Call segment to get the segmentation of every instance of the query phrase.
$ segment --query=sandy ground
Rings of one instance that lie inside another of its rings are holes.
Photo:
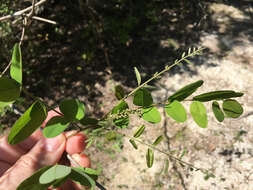
[[[216,121],[210,109],[210,103],[205,103],[208,110],[208,126],[205,130],[196,125],[190,115],[185,123],[179,124],[165,116],[163,108],[158,108],[163,116],[162,122],[156,125],[151,125],[134,117],[131,120],[131,126],[124,133],[130,135],[143,123],[148,127],[142,139],[145,137],[145,141],[151,143],[158,135],[164,135],[165,139],[157,148],[171,153],[178,158],[185,149],[185,154],[182,159],[198,167],[209,169],[216,177],[209,177],[199,171],[190,171],[188,166],[183,167],[179,163],[174,161],[163,154],[155,151],[155,161],[152,169],[147,169],[145,159],[147,147],[139,144],[139,150],[133,149],[129,143],[127,137],[122,139],[123,147],[122,151],[112,153],[108,149],[106,155],[104,151],[96,152],[92,146],[89,151],[94,157],[94,167],[103,167],[102,176],[98,179],[107,189],[114,190],[119,189],[142,190],[151,190],[155,189],[166,190],[174,189],[179,190],[183,189],[192,190],[249,190],[253,189],[253,176],[252,174],[253,162],[253,99],[252,95],[253,89],[253,43],[250,38],[249,31],[242,31],[235,36],[228,32],[230,27],[238,27],[235,21],[239,22],[250,23],[250,18],[239,10],[230,6],[219,4],[214,4],[210,9],[216,12],[213,17],[217,22],[218,30],[213,32],[201,34],[201,43],[196,45],[208,48],[209,52],[193,61],[195,64],[189,67],[181,66],[182,71],[189,70],[183,74],[176,74],[172,75],[166,74],[155,84],[160,88],[152,93],[156,101],[163,100],[178,89],[187,84],[201,79],[205,81],[203,86],[198,90],[197,94],[214,90],[230,89],[245,93],[245,95],[237,100],[243,105],[244,113],[239,119],[226,119],[222,124]],[[113,94],[112,85],[115,82],[110,81],[106,87],[110,89],[109,93]],[[185,102],[184,104],[189,114],[189,103]]]

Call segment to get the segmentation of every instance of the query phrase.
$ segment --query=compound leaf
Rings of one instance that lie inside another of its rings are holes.
[[[46,126],[43,130],[43,135],[47,138],[52,138],[58,136],[60,134],[68,127],[69,123],[69,122],[65,117],[61,116],[56,116],[54,117],[53,117],[47,122]]]
[[[190,106],[190,112],[193,118],[197,125],[203,128],[206,128],[207,126],[207,122],[208,124],[206,109],[202,102],[197,101],[193,101]]]
[[[169,100],[167,101],[171,102],[175,100],[181,101],[188,97],[189,96],[193,93],[203,84],[203,80],[198,80],[200,81],[197,81],[193,83],[189,84],[185,86],[179,90],[177,91],[167,99]]]
[[[14,46],[13,50],[11,63],[10,70],[10,74],[11,78],[18,82],[21,86],[22,82],[22,60],[21,49],[18,43],[17,42]]]
[[[223,110],[227,116],[232,118],[236,118],[241,117],[239,116],[243,113],[243,109],[239,102],[236,102],[238,101],[232,99],[228,99],[228,100],[223,101],[223,106],[222,104]]]
[[[193,100],[204,102],[214,100],[218,100],[230,98],[235,97],[239,97],[243,96],[243,93],[233,91],[229,90],[223,90],[221,91],[214,91],[206,93],[201,94],[197,96],[193,97]]]
[[[16,122],[11,129],[8,139],[9,144],[16,144],[24,140],[28,137],[37,129],[38,129],[46,118],[47,117],[47,113],[45,105],[41,102],[39,101],[34,102],[29,108]]]
[[[222,122],[224,119],[224,114],[221,109],[218,102],[216,101],[215,100],[212,104],[212,110],[214,114],[216,119],[220,122]]]
[[[146,89],[144,88],[140,88],[142,89],[137,90],[134,95],[133,103],[138,106],[142,106],[145,107],[149,106],[153,103],[153,99],[150,92]]]
[[[165,110],[168,115],[172,118],[178,122],[185,122],[187,118],[187,114],[185,109],[184,107],[179,101],[175,100],[173,102],[165,106]]]
[[[151,123],[159,123],[161,121],[161,117],[159,112],[157,108],[155,107],[151,107],[149,108],[142,108],[142,114],[143,112],[142,117],[143,119]]]
[[[81,120],[85,115],[85,108],[84,104],[79,101],[80,100],[74,99],[67,99],[69,100],[64,100],[60,103],[59,107],[61,112],[63,113],[65,118],[69,119],[70,121],[77,120]]]
[[[15,80],[7,78],[8,77],[1,77],[0,80],[0,101],[3,102],[8,102],[15,101],[20,95],[20,86]]]

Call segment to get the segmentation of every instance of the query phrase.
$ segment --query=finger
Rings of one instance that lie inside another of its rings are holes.
[[[59,116],[59,114],[53,110],[50,110],[48,113],[47,117],[43,123],[42,123],[41,127],[44,128],[45,127],[47,122],[53,117],[55,116]],[[54,109],[59,112],[60,113],[61,113],[59,108],[58,107]]]
[[[4,172],[6,172],[11,166],[9,163],[0,161],[0,176],[2,176]]]
[[[82,153],[80,154],[74,154],[71,156],[73,160],[79,164],[79,166],[86,167],[90,168],[91,166],[91,162],[89,158],[86,154]],[[71,163],[71,166],[76,167],[78,167],[75,163]]]
[[[4,161],[10,164],[14,164],[22,155],[26,153],[25,151],[21,149],[18,145],[11,145],[8,143],[7,136],[4,136],[4,137],[0,139],[0,161]]]
[[[29,137],[25,140],[21,142],[18,144],[17,145],[22,149],[27,152],[41,139],[44,138],[41,130],[39,129],[37,130]]]
[[[82,153],[86,146],[86,142],[85,142],[87,138],[86,137],[83,133],[79,133],[67,139],[66,148],[66,152],[71,155],[77,153]]]
[[[29,137],[27,139],[16,145],[10,145],[8,142],[8,137],[6,136],[1,139],[0,140],[0,152],[1,152],[0,156],[0,160],[5,161],[11,164],[14,164],[20,157],[26,153],[42,138],[43,138],[42,132],[39,130],[37,130]]]
[[[64,135],[60,135],[56,137],[48,139],[44,138],[39,141],[38,142],[30,151],[19,159],[15,164],[15,165],[5,172],[3,176],[0,179],[0,189],[5,189],[3,188],[8,187],[8,189],[16,189],[19,184],[25,179],[30,176],[37,170],[45,166],[49,165],[53,165],[57,163],[60,159],[65,149],[66,140]]]

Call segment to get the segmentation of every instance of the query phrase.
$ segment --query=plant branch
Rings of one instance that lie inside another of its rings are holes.
[[[37,20],[44,22],[45,22],[56,25],[57,23],[57,22],[47,19],[40,17],[36,16],[32,16],[32,19]]]
[[[179,64],[188,58],[201,53],[201,51],[205,48],[200,48],[196,50],[189,54],[185,56],[182,56],[182,58],[178,60],[175,61],[172,65],[168,66],[165,67],[165,69],[158,73],[156,73],[149,79],[136,88],[127,95],[121,100],[124,100],[128,98],[128,97],[132,95],[137,91],[146,85],[153,80],[157,78],[163,74],[164,73],[171,69],[173,67]]]
[[[42,0],[37,3],[33,5],[22,10],[18,11],[13,14],[7,15],[0,18],[0,22],[6,20],[11,19],[11,18],[20,16],[25,13],[33,9],[34,6],[34,8],[46,2],[48,0]]]
[[[164,151],[159,149],[154,146],[143,141],[137,138],[129,136],[129,135],[124,134],[117,131],[115,132],[117,133],[124,136],[134,140],[153,149],[154,150],[158,151],[159,152],[164,154],[174,160],[180,162],[180,163],[188,166],[193,169],[198,170],[204,173],[209,173],[209,170],[202,168],[197,167],[190,163],[184,161],[179,158],[176,157],[170,153]]]

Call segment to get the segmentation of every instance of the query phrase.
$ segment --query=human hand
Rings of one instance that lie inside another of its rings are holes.
[[[22,181],[29,177],[37,170],[45,166],[49,165],[53,165],[59,163],[69,165],[65,152],[71,156],[73,160],[83,167],[90,167],[90,160],[85,154],[81,153],[85,148],[85,141],[86,137],[81,133],[71,136],[76,131],[71,131],[60,135],[54,138],[45,138],[40,130],[36,130],[29,138],[22,142],[16,145],[9,145],[7,141],[7,136],[2,137],[0,140],[0,190],[15,190]],[[60,188],[57,190],[79,190],[80,186],[75,184],[69,180]],[[50,111],[46,120],[43,124],[44,127],[46,123],[53,116],[58,115],[54,112]],[[74,167],[73,163],[70,164]],[[67,137],[72,136],[69,138]]]

